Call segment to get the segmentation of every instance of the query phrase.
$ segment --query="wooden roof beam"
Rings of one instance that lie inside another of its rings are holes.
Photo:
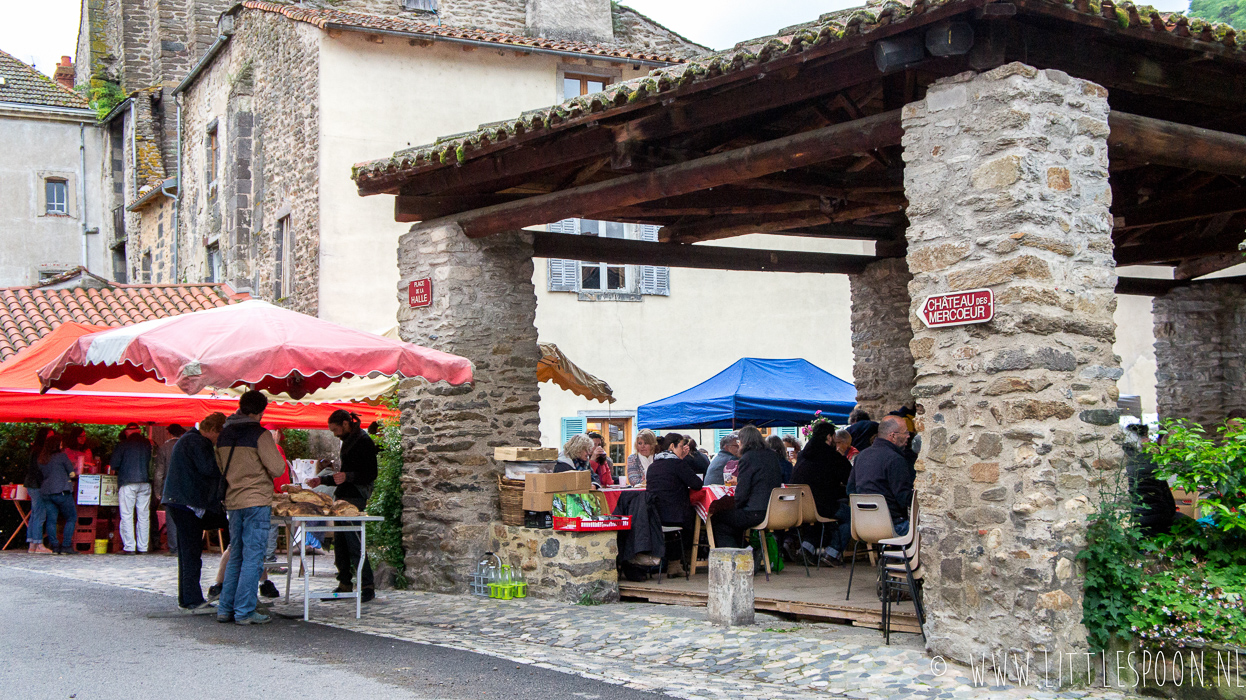
[[[1149,227],[1164,224],[1206,219],[1226,214],[1233,214],[1246,211],[1246,186],[1209,193],[1199,192],[1188,195],[1161,199],[1132,207],[1124,208],[1114,212],[1114,233],[1140,227]],[[1246,150],[1239,157],[1246,158]]]
[[[851,274],[861,272],[867,264],[876,260],[875,256],[794,251],[782,251],[714,246],[694,246],[545,232],[534,232],[534,253],[536,257],[569,259],[616,264],[650,265],[687,268],[750,271]]]
[[[1246,176],[1246,136],[1217,131],[1134,115],[1113,110],[1109,115],[1110,133],[1108,140],[1111,160],[1122,159],[1134,164],[1154,164],[1235,176]]]
[[[742,181],[899,143],[902,136],[899,109],[886,113],[810,131],[649,171],[462,213],[452,217],[468,237],[477,238],[508,230],[576,217],[590,218],[601,212]],[[431,225],[447,223],[436,219]]]

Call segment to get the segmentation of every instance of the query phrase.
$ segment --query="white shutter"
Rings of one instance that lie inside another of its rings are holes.
[[[664,266],[639,266],[640,292],[644,294],[669,296],[669,268]],[[640,225],[639,230],[640,241],[657,242],[658,238],[659,227],[654,225]]]
[[[553,292],[557,291],[574,292],[579,291],[579,262],[574,260],[558,259],[550,258],[548,262],[549,278],[548,289]],[[567,234],[579,234],[579,219],[566,219],[546,226],[548,231]]]

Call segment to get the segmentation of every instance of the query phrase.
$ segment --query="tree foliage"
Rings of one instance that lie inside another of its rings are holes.
[[[1229,24],[1239,30],[1246,29],[1246,0],[1192,0],[1187,14],[1192,17],[1196,17],[1213,22],[1221,22]]]

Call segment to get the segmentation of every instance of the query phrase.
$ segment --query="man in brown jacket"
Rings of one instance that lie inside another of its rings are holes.
[[[231,556],[226,568],[221,594],[217,606],[217,622],[234,622],[241,625],[262,624],[271,621],[268,616],[256,612],[257,590],[270,524],[273,480],[285,470],[285,462],[271,434],[260,422],[267,405],[267,397],[256,391],[248,391],[240,398],[238,412],[228,418],[216,442],[216,456],[227,485],[225,503],[230,528]]]

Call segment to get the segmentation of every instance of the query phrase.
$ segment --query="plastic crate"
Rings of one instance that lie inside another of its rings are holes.
[[[631,516],[612,516],[568,517],[553,516],[553,529],[557,531],[574,531],[581,532],[630,530]]]

